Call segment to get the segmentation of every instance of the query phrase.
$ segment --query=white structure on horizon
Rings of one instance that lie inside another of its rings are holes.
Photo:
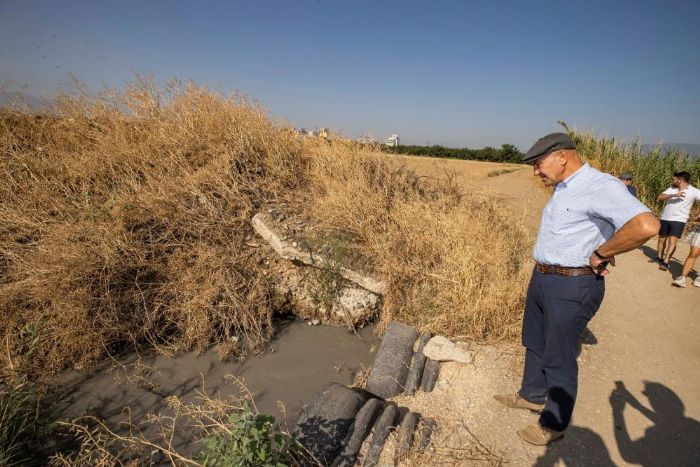
[[[325,127],[321,127],[320,129],[316,130],[307,130],[306,128],[302,128],[298,130],[295,130],[297,134],[302,136],[319,137],[326,139],[329,139],[331,133],[330,129]]]
[[[370,144],[372,145],[377,144],[377,140],[371,135],[367,134],[364,134],[358,141],[363,144]]]
[[[398,134],[392,134],[391,137],[387,138],[385,142],[386,145],[390,147],[395,147],[399,145],[399,138]]]

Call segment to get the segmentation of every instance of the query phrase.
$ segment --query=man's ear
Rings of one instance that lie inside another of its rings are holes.
[[[560,164],[561,166],[565,166],[567,164],[569,157],[569,152],[568,150],[564,150],[559,152],[557,156]]]

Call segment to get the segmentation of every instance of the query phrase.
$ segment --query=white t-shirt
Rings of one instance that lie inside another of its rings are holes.
[[[685,196],[681,198],[673,198],[666,200],[666,204],[661,216],[661,220],[670,221],[674,221],[686,223],[689,217],[691,209],[695,201],[700,201],[700,190],[690,185],[688,185],[683,191],[685,192]],[[671,187],[662,193],[665,194],[675,194],[680,191],[676,188]]]

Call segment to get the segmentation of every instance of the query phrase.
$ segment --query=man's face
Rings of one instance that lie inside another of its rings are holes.
[[[680,187],[681,179],[677,177],[673,176],[671,180],[671,186],[675,188],[679,188]]]
[[[625,185],[629,186],[631,184],[631,180],[629,179],[622,179],[622,181]]]
[[[561,151],[555,151],[540,159],[533,164],[533,173],[543,181],[544,185],[548,187],[557,185],[562,179],[566,166],[566,165],[562,163],[562,155]]]

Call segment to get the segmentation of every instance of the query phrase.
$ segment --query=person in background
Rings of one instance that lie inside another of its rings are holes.
[[[619,178],[626,186],[629,193],[636,197],[637,197],[637,192],[636,188],[632,185],[632,181],[633,177],[630,173],[625,172],[625,173],[620,174]]]
[[[525,409],[541,412],[538,422],[516,432],[523,440],[536,445],[545,445],[562,437],[570,422],[577,395],[578,374],[577,351],[581,335],[589,320],[593,318],[602,302],[605,290],[606,267],[617,255],[634,249],[658,233],[659,222],[649,209],[627,191],[614,176],[600,172],[581,159],[571,138],[566,133],[552,133],[538,140],[522,160],[533,166],[533,174],[541,179],[545,186],[554,188],[551,198],[543,210],[533,254],[536,263],[527,291],[522,330],[522,343],[526,348],[522,382],[518,392],[494,395],[495,400],[511,409]]]
[[[661,218],[661,225],[657,245],[657,257],[649,262],[659,262],[659,269],[666,271],[668,267],[668,263],[676,248],[677,241],[682,235],[692,207],[695,201],[700,201],[700,190],[690,185],[690,174],[686,172],[678,172],[673,174],[670,187],[658,196],[657,200],[666,202]]]
[[[700,215],[698,215],[695,220],[697,223],[693,232],[688,237],[690,244],[690,251],[684,263],[682,271],[680,276],[676,277],[672,284],[673,285],[684,288],[686,287],[686,280],[689,275],[692,268],[698,257],[700,257]],[[692,283],[693,286],[700,287],[700,273],[698,273],[695,279]]]

